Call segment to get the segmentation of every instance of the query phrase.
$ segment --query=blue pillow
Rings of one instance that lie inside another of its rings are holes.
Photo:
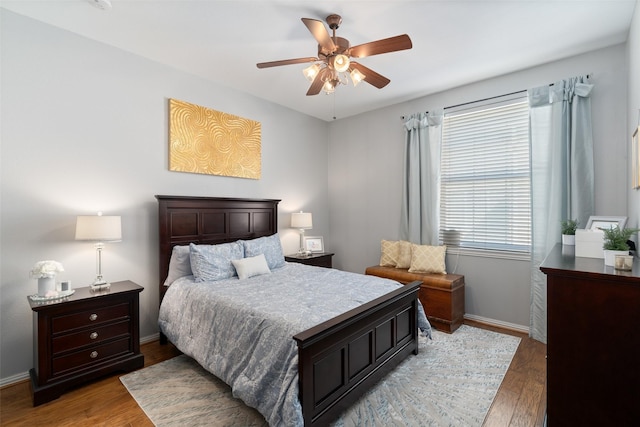
[[[236,276],[236,271],[231,261],[244,258],[244,252],[243,245],[239,242],[233,242],[215,245],[196,245],[191,243],[189,247],[191,268],[196,282],[215,281],[230,278]]]
[[[262,237],[251,240],[246,240],[242,241],[244,248],[244,253],[245,257],[253,257],[262,254],[264,254],[268,266],[270,270],[281,267],[285,265],[284,255],[278,233],[276,233],[270,236]]]

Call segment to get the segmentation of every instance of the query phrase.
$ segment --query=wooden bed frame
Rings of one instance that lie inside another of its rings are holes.
[[[300,333],[293,337],[298,344],[300,397],[305,425],[327,425],[407,356],[418,353],[417,298],[420,282],[415,281],[390,293]],[[159,209],[159,235],[160,239],[159,278],[160,303],[164,297],[165,289],[164,282],[168,274],[169,263],[173,247],[177,245],[198,244],[216,244],[271,235],[277,232],[277,206],[280,200],[167,196],[158,195]],[[161,342],[166,343],[168,339],[161,333]]]

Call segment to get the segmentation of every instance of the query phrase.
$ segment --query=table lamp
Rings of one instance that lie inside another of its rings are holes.
[[[305,229],[312,229],[312,214],[307,212],[300,211],[299,213],[291,213],[291,227],[299,229],[300,233],[300,248],[298,252],[298,256],[309,256],[311,252],[306,250],[304,246],[304,239]]]
[[[85,216],[77,216],[75,240],[82,240],[95,241],[96,253],[96,266],[97,276],[94,282],[90,286],[92,290],[102,290],[110,288],[110,283],[103,278],[101,256],[105,242],[114,242],[121,241],[121,216],[103,216],[101,212],[97,215]]]

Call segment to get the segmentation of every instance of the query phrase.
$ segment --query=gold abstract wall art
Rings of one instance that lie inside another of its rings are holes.
[[[261,124],[255,121],[174,99],[170,99],[170,123],[169,170],[176,171],[257,179],[261,178]]]

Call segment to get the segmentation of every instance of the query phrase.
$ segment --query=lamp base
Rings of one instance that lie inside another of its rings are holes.
[[[103,280],[97,279],[94,283],[90,285],[90,290],[93,291],[101,291],[110,289],[111,284]]]
[[[301,249],[297,252],[297,256],[299,257],[303,257],[305,258],[311,256],[311,251],[303,250],[305,249]]]

